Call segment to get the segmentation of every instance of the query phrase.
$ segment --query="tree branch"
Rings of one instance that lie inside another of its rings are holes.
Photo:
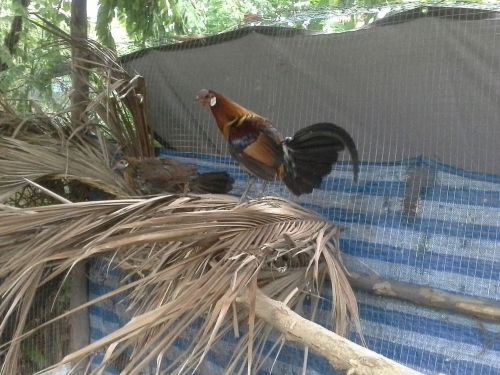
[[[359,274],[351,272],[348,276],[351,286],[377,295],[396,298],[414,303],[423,306],[445,310],[495,322],[500,322],[500,303],[491,300],[475,297],[470,297],[454,294],[430,287],[425,287],[407,283],[383,279],[376,275]]]
[[[334,368],[350,375],[416,375],[420,373],[397,363],[350,341],[332,332],[321,326],[302,317],[287,307],[284,303],[276,301],[268,297],[257,289],[255,304],[255,314],[262,319],[283,333],[287,340],[299,343],[309,348],[329,361]],[[247,290],[237,301],[249,308],[250,302]]]

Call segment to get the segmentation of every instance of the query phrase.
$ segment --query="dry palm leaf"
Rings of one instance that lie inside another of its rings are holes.
[[[144,79],[139,76],[131,77],[117,61],[116,54],[92,41],[84,40],[73,40],[69,35],[46,20],[34,21],[37,25],[55,35],[59,42],[53,44],[53,48],[65,48],[69,50],[75,43],[84,51],[86,58],[73,61],[74,66],[89,70],[89,79],[87,83],[90,88],[92,99],[87,103],[84,118],[86,123],[72,123],[67,113],[50,114],[16,114],[5,98],[0,97],[0,169],[0,202],[7,200],[14,194],[27,186],[26,178],[30,180],[63,179],[76,180],[83,184],[106,192],[116,197],[126,197],[134,194],[134,190],[119,176],[115,175],[110,168],[116,160],[117,154],[136,157],[150,157],[154,155],[153,136],[147,120]],[[114,151],[111,142],[116,145]]]
[[[104,126],[99,129],[111,136],[117,143],[125,156],[138,157],[154,157],[154,139],[153,132],[149,125],[146,106],[146,87],[144,78],[139,75],[131,76],[118,61],[116,54],[111,50],[91,40],[74,39],[67,33],[46,19],[38,17],[40,21],[30,20],[36,25],[57,37],[59,41],[59,48],[71,49],[75,44],[85,57],[72,61],[73,67],[88,71],[89,77],[87,84],[92,98],[89,102],[86,109],[86,117],[95,122],[96,114]],[[90,124],[82,124],[86,127]]]
[[[332,322],[337,332],[346,335],[350,321],[359,334],[360,330],[356,301],[344,273],[338,250],[338,229],[314,214],[283,200],[269,199],[241,204],[234,199],[222,196],[164,196],[148,199],[79,203],[0,212],[0,293],[3,297],[0,306],[0,315],[4,322],[15,314],[22,317],[31,304],[33,290],[61,274],[66,274],[76,264],[91,258],[106,256],[110,259],[110,266],[119,267],[130,281],[99,300],[125,292],[128,296],[133,317],[128,324],[100,340],[66,357],[61,363],[74,362],[105,350],[103,365],[94,372],[99,373],[121,356],[126,355],[129,360],[122,372],[129,374],[139,374],[156,361],[167,356],[174,342],[195,324],[201,324],[183,355],[172,359],[165,373],[185,373],[194,370],[222,335],[248,325],[246,333],[240,332],[237,349],[228,365],[227,373],[258,369],[269,354],[263,347],[272,332],[269,326],[257,318],[252,310],[234,308],[236,299],[244,291],[254,297],[257,286],[273,299],[287,300],[288,305],[300,312],[305,294],[316,295],[326,277],[331,280],[333,300],[332,307]],[[2,374],[15,373],[18,344],[15,340],[9,348]],[[25,320],[20,319],[13,339],[19,339],[24,331]],[[233,321],[233,308],[236,312],[237,322]],[[0,336],[5,327],[0,324]]]
[[[154,157],[154,143],[153,132],[148,123],[146,107],[146,89],[143,77],[137,75],[133,77],[118,63],[118,59],[114,52],[90,40],[76,40],[48,20],[39,17],[30,21],[55,37],[48,47],[66,49],[69,57],[71,49],[76,45],[83,53],[79,55],[84,57],[71,61],[73,67],[88,71],[87,85],[90,89],[90,96],[81,122],[72,122],[69,115],[71,108],[65,113],[36,115],[32,114],[17,114],[5,98],[0,97],[0,136],[5,137],[0,139],[0,202],[5,201],[27,186],[26,178],[30,180],[65,179],[76,180],[86,186],[99,189],[116,197],[125,197],[136,194],[120,176],[115,175],[109,168],[120,156],[145,157]],[[30,199],[20,199],[20,201],[33,201]],[[21,192],[16,197],[25,195]],[[28,196],[34,195],[29,191]]]
[[[87,186],[103,191],[116,197],[128,197],[135,194],[133,188],[127,185],[123,178],[111,170],[110,166],[116,162],[117,154],[121,152],[104,133],[105,127],[94,125],[84,126],[78,129],[73,129],[68,113],[48,114],[16,114],[5,100],[0,102],[0,137],[0,202],[6,201],[27,185],[26,179],[33,180],[63,179],[77,181]],[[114,117],[118,116],[116,111],[109,110],[109,116]]]
[[[69,119],[66,112],[56,114],[38,113],[18,114],[10,104],[7,98],[0,95],[0,135],[4,137],[22,137],[25,135],[40,135],[44,134],[52,136],[59,137],[63,134],[71,134],[71,129]]]
[[[0,137],[0,202],[6,201],[27,184],[26,178],[33,181],[45,178],[76,180],[117,197],[126,197],[133,194],[133,190],[126,185],[125,181],[111,170],[105,156],[98,148],[83,142],[71,142],[65,145],[58,139],[44,135],[26,137],[22,139]]]

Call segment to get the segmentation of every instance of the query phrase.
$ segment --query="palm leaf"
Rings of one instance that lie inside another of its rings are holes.
[[[88,104],[85,113],[90,122],[97,115],[101,123],[92,125],[102,125],[101,130],[112,137],[118,144],[124,155],[135,157],[154,157],[154,136],[148,120],[147,112],[146,87],[144,78],[139,75],[131,76],[118,61],[116,54],[111,50],[91,40],[74,39],[67,33],[49,21],[37,15],[37,19],[30,19],[34,24],[57,37],[61,48],[71,49],[75,45],[86,58],[77,58],[71,62],[72,66],[89,72],[89,78],[87,84],[90,89],[91,99]],[[89,123],[83,125],[88,126]]]
[[[0,138],[0,202],[7,200],[26,185],[26,178],[33,180],[39,180],[45,178],[77,180],[114,196],[125,197],[133,194],[133,190],[126,185],[125,181],[111,170],[106,157],[99,149],[88,144],[73,142],[62,146],[60,141],[46,136],[30,136],[23,139],[9,138]]]
[[[326,274],[330,278],[334,300],[332,306],[332,323],[338,333],[347,334],[349,322],[359,329],[358,314],[355,299],[344,274],[337,246],[338,230],[315,214],[283,200],[270,199],[240,204],[233,198],[221,196],[164,196],[147,199],[77,203],[0,212],[0,292],[3,298],[0,304],[0,315],[4,321],[14,314],[28,309],[31,299],[30,291],[61,275],[66,275],[74,265],[92,258],[108,257],[111,267],[119,267],[125,275],[124,280],[136,279],[123,284],[119,292],[128,294],[133,319],[120,329],[63,359],[61,363],[75,363],[104,349],[104,361],[97,374],[126,353],[131,353],[122,372],[138,374],[160,358],[164,358],[177,339],[202,318],[202,322],[184,355],[173,359],[168,372],[185,373],[194,370],[221,336],[233,330],[232,309],[242,291],[255,292],[257,286],[273,299],[288,300],[289,306],[299,311],[308,286],[315,284],[319,289]],[[272,330],[251,311],[237,307],[238,328],[248,324],[249,330],[240,337],[237,351],[228,365],[228,372],[258,369],[269,353],[264,353],[264,345]],[[24,321],[18,321],[17,329],[8,350],[9,355],[6,369],[15,370],[13,362],[18,351],[17,340],[26,338]],[[111,292],[106,298],[110,298],[117,293]],[[0,336],[4,327],[0,326]]]

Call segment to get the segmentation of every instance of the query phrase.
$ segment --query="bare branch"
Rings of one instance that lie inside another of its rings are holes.
[[[356,344],[297,314],[281,302],[275,301],[257,289],[255,304],[255,314],[262,319],[283,333],[287,340],[300,343],[327,359],[334,368],[350,375],[416,375],[420,373],[397,363],[361,346]],[[250,299],[246,290],[244,295],[237,300],[248,308],[250,305]]]
[[[348,276],[351,285],[356,288],[382,296],[391,297],[411,302],[420,305],[445,310],[470,316],[477,318],[496,322],[500,322],[500,303],[490,300],[474,297],[470,297],[449,293],[438,289],[384,279],[374,274],[358,274],[351,272]]]

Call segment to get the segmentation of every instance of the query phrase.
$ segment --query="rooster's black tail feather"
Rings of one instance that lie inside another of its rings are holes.
[[[344,129],[332,123],[318,123],[300,130],[291,138],[286,138],[283,144],[284,150],[284,168],[283,181],[287,186],[295,195],[299,195],[312,192],[313,189],[320,186],[323,178],[331,172],[333,166],[338,160],[339,153],[347,148],[350,154],[353,165],[354,182],[357,182],[359,171],[359,158],[355,143],[349,133]]]

